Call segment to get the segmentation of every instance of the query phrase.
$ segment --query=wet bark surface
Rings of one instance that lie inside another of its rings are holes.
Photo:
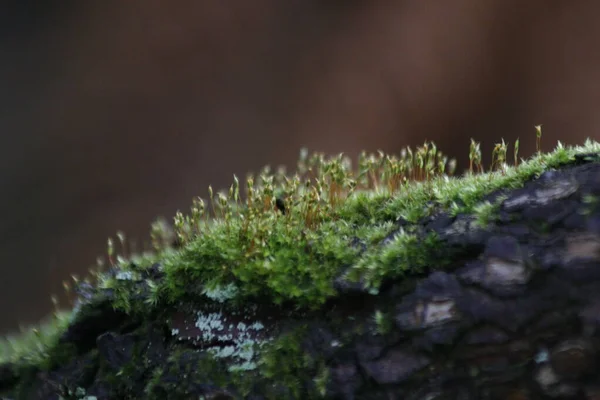
[[[79,287],[82,318],[76,318],[60,340],[74,349],[76,356],[45,371],[32,369],[17,376],[12,365],[0,366],[0,390],[6,390],[7,398],[53,399],[75,392],[77,388],[98,399],[131,398],[189,398],[193,395],[214,399],[240,398],[234,386],[216,383],[208,372],[198,371],[198,366],[207,356],[206,349],[230,346],[241,334],[253,339],[259,335],[235,329],[240,322],[258,320],[266,325],[266,334],[276,337],[302,324],[304,329],[299,341],[303,355],[322,362],[329,379],[322,392],[330,399],[462,399],[597,399],[600,394],[600,207],[600,163],[579,156],[579,163],[543,173],[520,189],[492,192],[487,199],[505,196],[494,219],[486,226],[477,225],[473,215],[451,216],[441,213],[421,222],[419,229],[423,235],[435,231],[444,242],[439,257],[452,257],[452,266],[443,270],[432,269],[422,275],[384,282],[378,296],[338,279],[339,296],[318,312],[302,314],[277,312],[259,303],[252,306],[253,313],[242,316],[222,311],[224,320],[235,323],[202,328],[186,325],[186,309],[167,310],[159,316],[128,315],[111,309],[111,290],[100,292],[85,283]],[[256,376],[250,398],[314,398],[317,392],[318,367],[308,365],[298,374],[300,397],[284,385]],[[384,327],[373,317],[378,310],[389,317],[390,325]],[[18,398],[9,394],[19,383],[26,383],[27,391],[21,387]],[[155,279],[163,279],[156,267],[145,273]],[[133,283],[143,288],[145,280]]]

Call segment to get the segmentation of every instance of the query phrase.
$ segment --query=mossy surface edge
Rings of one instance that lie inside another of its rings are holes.
[[[209,219],[193,209],[190,217],[178,216],[174,222],[179,245],[158,247],[154,254],[119,259],[110,271],[97,274],[92,297],[71,311],[58,315],[44,327],[17,337],[7,338],[0,346],[0,364],[12,362],[23,377],[32,369],[46,370],[73,357],[77,351],[58,341],[69,325],[86,317],[93,310],[98,291],[110,292],[111,308],[141,322],[132,332],[143,336],[150,325],[172,331],[166,348],[176,349],[165,367],[156,369],[146,391],[149,398],[165,391],[173,393],[186,390],[159,385],[161,374],[175,371],[190,382],[209,381],[216,385],[231,386],[239,393],[250,392],[260,384],[264,393],[272,392],[272,398],[299,398],[305,394],[298,385],[301,376],[317,376],[310,396],[318,397],[328,384],[327,371],[322,369],[320,356],[303,353],[299,345],[308,326],[304,321],[331,308],[337,297],[336,280],[359,284],[364,292],[375,297],[386,281],[408,278],[451,265],[461,249],[447,247],[439,237],[420,228],[422,221],[440,215],[472,215],[481,230],[492,220],[500,197],[492,201],[483,199],[494,192],[515,189],[546,171],[576,162],[578,157],[596,157],[600,152],[600,143],[589,141],[581,147],[557,147],[554,152],[537,155],[515,167],[506,165],[496,171],[455,178],[440,172],[425,180],[406,182],[391,190],[379,179],[380,186],[358,189],[354,178],[334,170],[343,166],[342,162],[329,164],[329,178],[318,191],[308,189],[289,193],[290,185],[273,183],[282,176],[265,174],[248,188],[260,195],[247,194],[249,201],[241,202],[240,186],[232,185],[229,195],[209,196],[214,215]],[[234,336],[240,340],[194,336],[189,333],[228,335],[226,328],[202,329],[202,322],[214,324],[207,316],[217,312],[244,317],[242,322],[237,321]],[[240,334],[239,324],[249,327],[253,321],[264,326],[266,334]],[[130,360],[136,364],[148,362],[139,348]],[[115,373],[107,372],[117,384],[132,365]],[[298,322],[289,326],[280,326],[278,315]],[[385,315],[384,311],[375,317],[378,326],[385,328]],[[235,347],[226,354],[206,350],[212,347],[222,349],[229,346]],[[239,346],[249,347],[250,357],[240,355]],[[184,316],[180,325],[173,323],[177,312]],[[189,328],[187,332],[177,332],[175,326]],[[80,390],[72,398],[87,398]],[[283,198],[284,213],[276,203]],[[226,381],[235,376],[233,385]],[[194,315],[193,327],[188,321]],[[199,364],[204,368],[190,368]]]

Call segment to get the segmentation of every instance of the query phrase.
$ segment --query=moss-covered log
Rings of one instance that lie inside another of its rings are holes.
[[[353,202],[350,198],[333,213],[337,216],[301,230],[306,237],[297,237],[289,219],[295,203],[277,204],[272,215],[285,225],[275,225],[267,240],[259,255],[249,256],[240,232],[248,228],[243,217],[235,236],[241,247],[227,256],[215,243],[234,239],[219,234],[232,231],[233,219],[226,218],[204,235],[213,239],[189,240],[182,247],[162,252],[158,258],[117,264],[95,284],[80,282],[75,286],[79,296],[75,309],[58,322],[54,333],[39,333],[45,343],[33,358],[31,349],[5,357],[0,368],[0,391],[8,399],[238,399],[546,399],[600,399],[600,161],[598,144],[588,144],[585,148],[556,150],[512,171],[505,168],[492,174],[458,180],[463,191],[447,187],[445,202],[432,184],[406,194],[421,202],[420,189],[430,196],[426,203],[399,203],[396,195]],[[409,208],[425,210],[411,221]],[[217,281],[208,279],[226,268]],[[291,242],[278,235],[292,235]]]

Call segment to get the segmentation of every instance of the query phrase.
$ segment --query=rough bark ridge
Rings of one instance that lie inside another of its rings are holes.
[[[269,378],[251,370],[236,374],[209,361],[208,349],[223,351],[242,336],[253,339],[260,335],[251,329],[241,329],[247,318],[221,309],[224,319],[232,324],[211,324],[186,331],[175,331],[189,315],[186,310],[170,310],[151,316],[125,315],[110,308],[111,292],[80,286],[82,318],[76,318],[60,341],[72,350],[69,361],[51,363],[48,371],[0,366],[0,390],[9,398],[39,399],[78,398],[114,399],[119,398],[176,399],[180,398],[235,399],[281,399],[294,398],[447,400],[454,399],[600,399],[600,333],[600,165],[595,154],[558,170],[548,171],[518,190],[505,190],[488,195],[490,201],[505,196],[493,220],[485,228],[477,224],[474,216],[438,214],[418,225],[423,235],[435,231],[444,242],[439,257],[454,257],[452,266],[441,271],[432,264],[430,273],[385,283],[377,296],[341,278],[335,281],[340,295],[319,312],[299,315],[258,304],[252,306],[257,314],[271,321],[266,334],[281,338],[287,335],[297,339],[298,347],[290,346],[275,359],[292,380]],[[247,377],[240,387],[240,376]]]

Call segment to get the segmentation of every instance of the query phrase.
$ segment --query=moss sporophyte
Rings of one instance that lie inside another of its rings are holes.
[[[432,143],[402,150],[398,156],[361,153],[356,169],[349,158],[342,155],[331,157],[302,151],[295,174],[289,176],[282,167],[274,172],[267,166],[257,175],[248,175],[242,184],[236,175],[228,190],[215,193],[210,186],[207,199],[195,198],[189,213],[177,212],[172,225],[160,220],[151,226],[153,253],[127,254],[125,235],[118,233],[118,242],[108,241],[109,271],[94,271],[88,279],[98,291],[110,290],[112,308],[144,320],[161,321],[168,326],[174,343],[192,343],[218,363],[223,362],[228,373],[239,374],[239,387],[249,384],[242,376],[250,370],[294,387],[293,375],[309,369],[319,377],[314,385],[322,388],[327,379],[327,371],[319,369],[320,361],[302,354],[297,339],[302,336],[300,328],[276,334],[280,315],[302,317],[319,311],[339,293],[334,282],[342,278],[350,282],[360,282],[368,293],[376,295],[384,282],[446,266],[431,257],[439,254],[441,243],[434,234],[423,235],[416,227],[418,222],[437,213],[473,214],[482,230],[492,220],[498,203],[482,199],[497,189],[516,188],[545,171],[573,161],[578,154],[600,153],[600,144],[588,140],[583,147],[566,147],[560,144],[550,153],[538,152],[528,160],[517,161],[518,143],[514,147],[514,165],[508,165],[507,144],[503,142],[494,147],[491,167],[485,172],[478,142],[471,142],[469,171],[462,177],[453,177],[455,164]],[[83,312],[81,306],[58,314],[42,328],[6,338],[0,345],[0,361],[42,366],[52,364],[61,333]],[[371,318],[377,325],[376,334],[385,334],[389,329],[386,311],[379,310]],[[123,254],[114,257],[117,242]],[[290,364],[291,355],[298,358]]]

